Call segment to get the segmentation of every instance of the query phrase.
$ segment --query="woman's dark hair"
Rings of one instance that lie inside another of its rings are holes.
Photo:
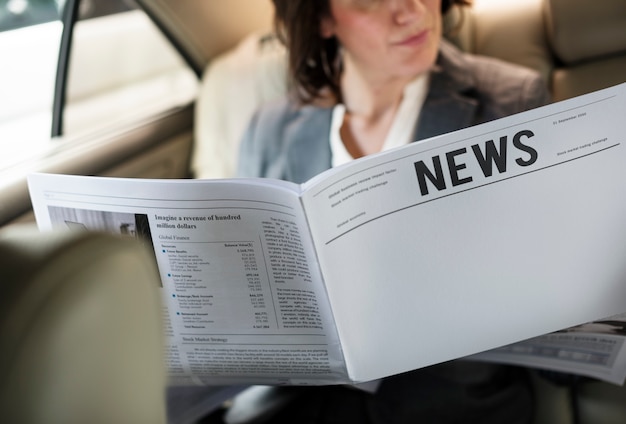
[[[296,93],[302,102],[307,103],[320,96],[322,90],[327,89],[336,100],[342,99],[339,84],[340,67],[338,54],[339,46],[336,38],[323,38],[320,33],[321,20],[325,17],[330,16],[330,0],[272,0],[275,8],[275,29],[278,36],[288,49],[289,70],[294,84],[298,89]],[[455,4],[462,5],[470,5],[472,0],[442,0],[441,5],[443,15]]]

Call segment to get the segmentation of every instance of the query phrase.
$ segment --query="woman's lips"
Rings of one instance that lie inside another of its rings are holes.
[[[396,46],[414,46],[423,44],[427,40],[429,33],[428,29],[409,36],[399,41],[391,43]]]

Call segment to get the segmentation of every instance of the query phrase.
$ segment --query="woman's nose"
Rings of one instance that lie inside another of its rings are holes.
[[[412,21],[420,17],[423,13],[424,9],[424,5],[421,0],[392,0],[393,13],[394,19],[397,24],[403,25]]]

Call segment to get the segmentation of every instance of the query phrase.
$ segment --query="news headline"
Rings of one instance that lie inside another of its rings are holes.
[[[509,149],[509,137],[505,135],[499,138],[498,148],[494,139],[485,141],[482,146],[478,144],[471,145],[471,154],[466,147],[453,150],[441,155],[436,155],[431,158],[431,168],[422,160],[414,162],[414,166],[421,195],[425,196],[429,194],[429,183],[440,192],[448,188],[447,181],[454,187],[474,181],[475,175],[462,175],[461,171],[467,168],[468,161],[475,160],[478,164],[484,178],[492,177],[495,168],[499,174],[507,172]],[[539,156],[538,151],[527,143],[529,139],[536,135],[528,129],[516,132],[512,138],[512,145],[516,155],[514,163],[522,167],[530,166],[536,162]],[[446,166],[441,165],[443,155]]]

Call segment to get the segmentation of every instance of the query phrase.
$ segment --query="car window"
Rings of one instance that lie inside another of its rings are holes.
[[[52,107],[59,48],[62,33],[61,14],[62,2],[51,0],[0,0],[0,55],[2,62],[0,69],[0,149],[0,168],[29,155],[33,148],[41,148],[50,138]]]
[[[60,54],[63,34],[63,14],[75,2],[68,0],[0,0],[0,53],[3,65],[0,72],[0,169],[59,146],[63,140],[72,139],[137,122],[178,106],[187,104],[194,99],[197,88],[197,77],[166,38],[133,0],[77,0],[78,17],[73,27],[64,83],[55,98],[55,88],[61,84],[57,81]],[[53,119],[54,102],[59,106]]]
[[[143,11],[131,0],[81,0],[78,20],[75,24],[69,62],[67,85],[62,131],[63,135],[78,135],[139,120],[171,108],[189,103],[195,96],[198,82],[196,76],[162,33]]]
[[[7,31],[58,20],[60,19],[60,7],[63,2],[56,0],[0,0],[0,31]]]

